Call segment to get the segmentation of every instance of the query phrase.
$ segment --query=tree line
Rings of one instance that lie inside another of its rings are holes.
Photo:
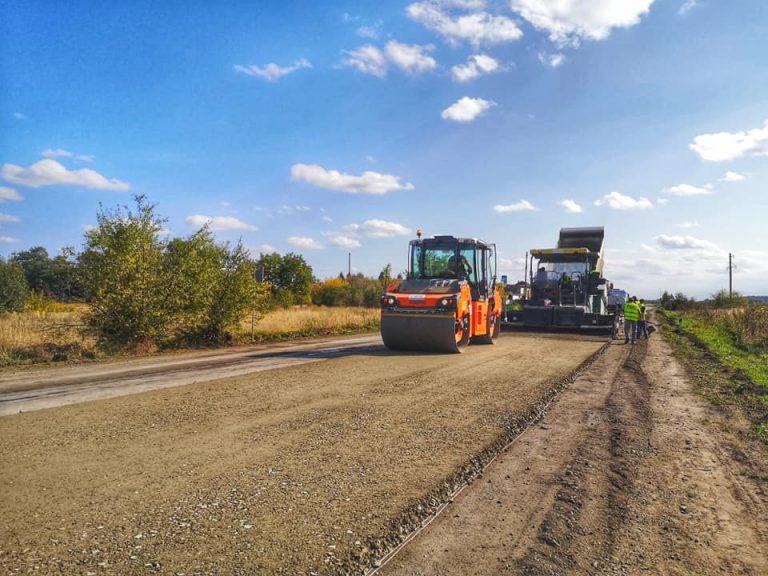
[[[85,243],[80,253],[69,247],[53,258],[42,246],[12,254],[7,261],[0,260],[0,312],[21,311],[31,294],[65,302],[86,302],[85,324],[104,345],[132,346],[147,342],[159,345],[201,343],[219,343],[229,339],[232,331],[246,314],[262,315],[273,308],[310,304],[330,306],[377,306],[381,292],[391,279],[391,268],[387,265],[377,279],[357,275],[318,281],[302,256],[295,254],[262,254],[254,260],[242,243],[217,243],[206,226],[187,237],[166,239],[162,232],[165,221],[143,195],[136,195],[133,207],[99,208],[96,226],[85,233]]]

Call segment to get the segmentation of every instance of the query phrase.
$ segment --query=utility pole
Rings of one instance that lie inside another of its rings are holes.
[[[733,259],[733,254],[729,252],[729,268],[728,266],[729,272],[729,297],[731,301],[733,297],[732,275],[733,267],[732,261]]]

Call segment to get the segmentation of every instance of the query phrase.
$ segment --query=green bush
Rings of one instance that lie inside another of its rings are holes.
[[[18,265],[6,262],[0,258],[0,312],[8,312],[21,311],[24,307],[29,291],[23,268]]]

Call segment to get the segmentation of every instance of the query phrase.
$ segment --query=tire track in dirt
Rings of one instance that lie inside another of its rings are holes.
[[[694,393],[683,369],[674,359],[666,342],[658,335],[629,347],[616,342],[555,401],[541,424],[531,428],[437,519],[379,573],[391,576],[518,574],[526,576],[569,575],[619,576],[633,574],[684,575],[691,574],[768,574],[768,530],[764,520],[768,515],[766,487],[768,457],[763,448],[739,444],[738,437],[726,431],[735,421]]]

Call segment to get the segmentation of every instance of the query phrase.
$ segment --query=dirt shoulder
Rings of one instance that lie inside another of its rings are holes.
[[[415,539],[378,572],[385,575],[562,574],[768,574],[768,530],[764,520],[768,515],[768,456],[761,445],[745,444],[734,430],[733,414],[726,414],[695,394],[684,370],[672,356],[668,344],[657,335],[634,346],[612,345],[552,406],[541,425],[527,430],[486,472],[484,476],[463,493]]]

